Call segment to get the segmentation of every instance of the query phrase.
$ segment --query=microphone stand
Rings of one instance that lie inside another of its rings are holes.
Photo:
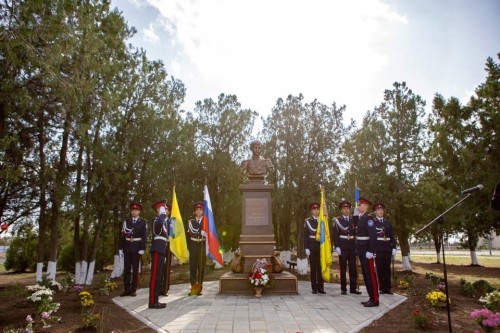
[[[448,324],[449,333],[452,333],[451,317],[450,308],[447,274],[446,262],[445,258],[444,235],[442,234],[441,237],[441,245],[443,260],[443,269],[445,286],[446,304],[447,308]],[[425,230],[437,221],[441,226],[441,233],[444,233],[443,230],[443,224],[444,220],[443,216],[460,204],[469,197],[472,193],[468,193],[467,195],[445,211],[438,216],[422,228],[416,232],[416,236],[417,235]]]

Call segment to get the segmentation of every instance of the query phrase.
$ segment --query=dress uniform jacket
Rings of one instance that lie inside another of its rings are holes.
[[[132,218],[129,218],[123,222],[121,235],[120,240],[120,249],[122,249],[124,253],[137,253],[141,250],[145,251],[147,236],[147,220],[138,217],[135,223]]]
[[[305,220],[304,235],[304,247],[310,251],[309,260],[310,267],[310,271],[311,285],[313,292],[317,292],[324,293],[324,282],[322,277],[320,257],[320,242],[316,240],[316,232],[318,225],[318,220],[312,217]]]

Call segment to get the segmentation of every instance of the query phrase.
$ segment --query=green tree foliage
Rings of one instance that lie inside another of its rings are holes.
[[[18,229],[14,237],[6,254],[6,259],[4,265],[6,270],[12,270],[16,272],[24,272],[28,269],[33,271],[36,266],[36,257],[34,254],[37,250],[37,242],[38,236],[34,230],[32,224],[25,224]]]
[[[257,115],[254,111],[242,108],[235,95],[220,94],[216,102],[210,98],[197,102],[193,114],[188,114],[188,121],[192,121],[196,129],[194,137],[196,144],[197,154],[192,157],[197,162],[196,169],[197,173],[192,181],[198,186],[198,194],[193,197],[194,201],[203,199],[202,187],[206,182],[211,197],[211,201],[220,241],[222,241],[222,232],[225,231],[224,246],[228,249],[237,248],[241,226],[241,197],[238,187],[242,178],[242,174],[239,165],[248,149],[248,143],[253,127],[254,121]]]
[[[271,115],[264,121],[265,125],[263,132],[266,141],[264,144],[266,157],[270,157],[274,164],[274,171],[269,178],[270,183],[276,184],[276,189],[273,194],[273,220],[277,245],[280,249],[289,250],[293,246],[298,245],[299,255],[303,257],[303,230],[304,220],[309,214],[309,203],[313,200],[319,200],[321,183],[325,186],[327,192],[331,192],[340,176],[339,156],[346,131],[343,124],[342,118],[345,107],[338,107],[334,102],[330,107],[315,100],[310,103],[303,103],[303,95],[295,96],[289,95],[286,100],[278,99],[277,104],[273,107]]]
[[[444,99],[439,93],[435,96],[433,106],[433,114],[429,122],[434,136],[433,144],[435,165],[440,165],[436,168],[439,184],[456,194],[449,197],[448,206],[460,199],[458,195],[461,189],[468,188],[479,183],[485,185],[485,191],[476,192],[461,205],[459,211],[452,212],[446,219],[450,229],[457,233],[464,233],[463,243],[467,244],[469,250],[474,251],[477,246],[480,237],[485,235],[493,229],[499,230],[500,223],[499,214],[488,208],[492,189],[499,180],[500,175],[497,171],[500,158],[499,152],[500,112],[498,101],[500,94],[500,66],[489,57],[486,64],[487,77],[486,82],[478,86],[476,90],[476,96],[472,97],[467,105],[462,106],[456,98]]]

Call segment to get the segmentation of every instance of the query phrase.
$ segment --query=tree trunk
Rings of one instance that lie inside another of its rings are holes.
[[[46,194],[47,184],[46,167],[45,144],[46,140],[44,128],[45,128],[44,123],[43,111],[40,111],[40,115],[38,121],[39,141],[40,185],[39,183],[40,191],[40,206],[38,226],[39,226],[38,247],[36,274],[36,282],[41,281],[43,273],[43,267],[45,256],[45,252],[47,224],[46,217],[47,201]]]
[[[68,110],[64,122],[61,147],[55,184],[51,194],[52,202],[52,207],[51,212],[52,214],[50,223],[51,239],[49,257],[49,262],[47,272],[48,277],[55,280],[58,249],[59,243],[59,232],[58,234],[60,208],[65,192],[64,183],[66,179],[67,169],[67,164],[66,160],[67,156],[70,127],[70,113]]]

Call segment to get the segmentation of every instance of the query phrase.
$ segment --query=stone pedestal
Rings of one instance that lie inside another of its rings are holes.
[[[252,267],[257,259],[264,259],[270,264],[277,261],[271,259],[275,251],[275,243],[272,220],[272,200],[271,195],[274,185],[266,184],[259,182],[253,182],[240,185],[240,191],[243,197],[242,218],[242,233],[240,237],[241,270],[237,270],[239,273],[232,272],[224,274],[220,279],[219,291],[221,294],[250,295],[254,295],[254,290],[248,279]],[[288,272],[283,272],[279,273],[273,273],[273,286],[270,288],[264,288],[263,295],[270,294],[298,294],[298,285],[297,278],[292,274]],[[283,267],[279,270],[275,270],[275,272],[281,271]]]
[[[244,260],[244,265],[243,272],[249,272],[256,259],[266,258],[268,264],[275,249],[275,244],[272,221],[272,204],[271,195],[274,185],[263,184],[259,183],[240,184],[240,191],[243,197],[242,222],[242,233],[240,236],[240,250]]]

